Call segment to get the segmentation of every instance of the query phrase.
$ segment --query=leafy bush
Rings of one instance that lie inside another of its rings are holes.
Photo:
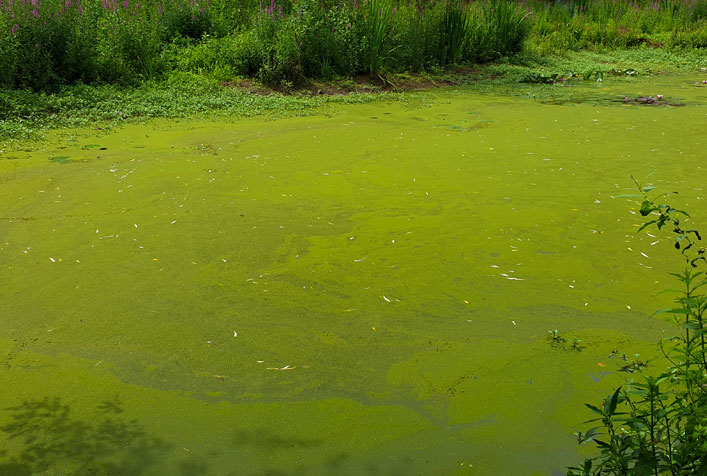
[[[394,37],[391,41],[398,46],[394,52],[394,67],[401,69],[409,69],[413,71],[419,71],[444,64],[444,58],[441,54],[441,45],[443,45],[443,34],[442,25],[445,9],[443,4],[440,3],[425,7],[419,4],[399,7],[394,18],[395,24],[393,30]]]
[[[208,14],[209,4],[208,0],[191,0],[187,3],[182,0],[162,0],[159,9],[161,13],[162,35],[162,39],[168,41],[174,38],[179,37],[195,39],[199,39],[213,31],[213,25],[212,16]]]
[[[162,60],[159,55],[161,47],[158,17],[162,17],[158,10],[152,11],[138,3],[131,5],[128,0],[124,0],[120,5],[106,3],[98,24],[98,54],[100,65],[99,79],[107,82],[130,83],[140,78],[153,78],[161,72],[163,65]]]
[[[705,248],[699,245],[702,235],[696,230],[684,228],[680,218],[688,215],[666,203],[657,203],[647,195],[654,187],[642,187],[636,182],[641,192],[640,215],[649,219],[638,231],[654,225],[660,230],[668,226],[676,236],[674,246],[680,252],[687,266],[681,273],[671,273],[679,281],[681,289],[676,291],[675,306],[657,312],[669,316],[679,329],[680,333],[661,341],[661,349],[668,363],[667,370],[656,376],[644,376],[641,382],[630,381],[625,388],[620,387],[599,406],[585,405],[598,416],[592,421],[601,423],[580,436],[580,442],[594,442],[600,452],[597,457],[586,459],[581,466],[570,468],[568,476],[628,475],[699,475],[707,473],[707,336],[707,274],[698,267],[707,264]]]
[[[645,43],[678,48],[701,48],[707,45],[707,0],[556,0],[525,0],[520,4],[510,0],[437,0],[408,2],[400,0],[273,0],[265,4],[255,0],[106,0],[89,2],[77,0],[2,0],[0,19],[0,86],[52,91],[65,84],[101,82],[131,84],[162,75],[170,70],[189,71],[225,80],[235,75],[254,76],[271,85],[300,83],[310,78],[352,77],[357,74],[381,75],[388,71],[416,71],[459,63],[489,62],[521,51],[530,35],[530,50],[543,53],[599,47],[628,47]]]
[[[360,70],[361,33],[362,29],[361,19],[352,8],[346,7],[324,10],[315,0],[304,0],[297,3],[297,16],[300,21],[296,32],[301,45],[301,57],[303,72],[307,77],[319,77],[328,79],[335,75],[352,76]]]

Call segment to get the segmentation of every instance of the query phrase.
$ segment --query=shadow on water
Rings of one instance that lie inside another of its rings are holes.
[[[161,466],[173,456],[173,446],[147,434],[139,423],[125,417],[121,402],[117,398],[101,402],[89,417],[79,418],[72,409],[59,398],[28,399],[19,405],[1,410],[9,415],[4,425],[0,426],[0,433],[15,449],[0,450],[0,476],[31,476],[41,474],[52,474],[64,476],[137,476],[141,474],[160,474]],[[290,469],[285,470],[277,468],[257,469],[240,466],[239,458],[229,461],[228,467],[215,467],[211,458],[200,455],[181,456],[170,473],[180,476],[308,476],[336,474],[342,476],[364,475],[399,476],[411,474],[409,470],[415,463],[406,458],[361,458],[342,453],[314,466],[303,460]],[[283,451],[312,450],[324,444],[325,440],[273,434],[263,430],[248,431],[240,430],[234,433],[233,443],[236,448],[250,447],[264,455],[272,455]]]
[[[391,455],[384,457],[370,455],[364,456],[342,452],[315,463],[306,455],[308,450],[323,451],[326,440],[277,435],[263,429],[259,430],[239,430],[235,432],[233,442],[235,447],[256,449],[263,458],[264,468],[257,469],[242,465],[243,460],[239,458],[230,458],[227,467],[215,465],[205,456],[196,456],[185,459],[178,463],[178,476],[204,476],[208,475],[233,476],[408,476],[414,474],[430,474],[425,472],[413,471],[416,462],[406,455]],[[284,453],[291,451],[303,451],[301,457],[284,469],[279,460]],[[211,456],[217,456],[219,451],[215,451]]]
[[[238,446],[249,445],[253,445],[261,447],[265,449],[292,448],[301,448],[314,447],[322,444],[322,440],[317,439],[303,438],[293,436],[287,437],[271,434],[264,430],[252,431],[238,430],[234,438],[234,443]]]
[[[74,416],[70,407],[56,397],[25,401],[17,406],[5,409],[10,415],[9,422],[0,428],[9,442],[13,440],[20,450],[4,462],[0,462],[0,476],[26,476],[49,472],[68,476],[99,475],[138,475],[155,464],[157,459],[168,451],[168,446],[156,438],[150,437],[136,421],[122,418],[123,411],[119,399],[105,401],[98,405],[91,420],[79,420]]]
[[[195,456],[183,460],[178,463],[178,476],[204,476],[208,475],[231,476],[407,476],[415,474],[432,474],[418,468],[413,470],[416,465],[412,458],[406,455],[389,455],[385,457],[370,455],[362,456],[354,450],[352,454],[341,452],[317,462],[312,461],[309,451],[324,452],[326,440],[299,437],[290,435],[286,436],[273,434],[264,429],[257,430],[237,430],[234,434],[233,443],[235,448],[241,449],[246,448],[255,449],[262,457],[261,462],[265,466],[258,469],[243,464],[248,458],[230,457],[225,468],[217,450],[210,454],[221,461],[217,463],[212,462],[209,457]],[[284,453],[301,451],[300,456],[283,467],[281,459]]]

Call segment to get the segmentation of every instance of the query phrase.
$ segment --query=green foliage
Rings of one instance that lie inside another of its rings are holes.
[[[643,45],[676,48],[707,48],[707,0],[559,0],[555,2],[528,0],[519,4],[510,0],[446,0],[406,2],[397,0],[257,0],[106,0],[89,2],[76,0],[4,0],[0,12],[0,86],[55,91],[63,84],[88,83],[133,84],[177,71],[188,71],[225,81],[237,76],[255,77],[275,87],[304,83],[311,78],[353,77],[358,74],[378,76],[401,71],[434,70],[448,65],[492,62],[517,53],[526,47],[537,54],[558,53],[589,48],[621,48]]]
[[[99,80],[117,83],[133,83],[142,78],[150,79],[156,77],[161,71],[163,66],[162,59],[159,54],[161,48],[159,22],[154,16],[160,16],[155,12],[150,12],[144,7],[137,8],[137,3],[133,8],[128,4],[127,8],[123,6],[106,10],[98,21],[97,33],[97,57],[100,65]]]
[[[408,69],[412,71],[419,71],[442,65],[445,58],[441,56],[443,41],[443,31],[442,26],[445,9],[442,4],[436,4],[424,8],[419,4],[412,4],[408,5],[401,5],[397,10],[395,15],[391,41],[397,46],[391,64],[398,69]]]
[[[298,13],[302,18],[303,24],[297,32],[302,44],[302,65],[305,76],[312,78],[316,77],[328,79],[336,75],[345,76],[353,76],[362,69],[362,60],[360,53],[362,46],[362,32],[364,27],[362,19],[353,8],[337,8],[326,10],[318,8],[318,2],[311,0],[298,2]]]
[[[701,47],[705,39],[707,0],[663,0],[659,1],[637,0],[601,0],[593,1],[579,0],[561,1],[550,3],[537,0],[531,0],[528,5],[535,19],[528,46],[534,51],[542,54],[553,53],[561,53],[571,50],[602,48],[626,48],[645,44],[655,47]]]
[[[390,47],[389,37],[390,37],[393,24],[393,9],[390,0],[367,0],[367,6],[364,16],[364,28],[367,65],[369,73],[373,75],[379,74],[384,62],[388,59],[389,54],[393,51],[394,47]]]
[[[521,50],[525,39],[530,29],[530,12],[524,11],[514,3],[501,1],[494,3],[490,3],[490,10],[486,13],[488,20],[488,29],[485,41],[487,45],[486,51],[479,52],[478,55],[483,59],[489,60],[496,59],[495,57],[502,57]]]
[[[660,310],[656,314],[666,315],[679,329],[679,334],[662,340],[661,349],[668,363],[667,370],[656,376],[644,376],[641,382],[629,381],[625,389],[619,388],[598,407],[586,404],[598,417],[589,421],[601,423],[579,436],[580,443],[594,442],[600,455],[585,460],[583,464],[569,469],[568,476],[626,475],[698,475],[707,473],[707,344],[705,336],[707,332],[707,273],[698,269],[700,265],[707,264],[704,247],[698,244],[702,237],[697,230],[684,228],[681,219],[686,213],[660,201],[669,193],[652,199],[648,195],[655,187],[641,185],[636,181],[640,194],[640,215],[649,219],[638,230],[653,226],[659,229],[670,228],[675,236],[674,247],[679,250],[687,265],[681,273],[671,273],[681,284],[673,307]],[[639,370],[645,365],[636,358],[629,371]]]
[[[455,64],[459,62],[461,58],[467,42],[469,40],[468,29],[469,20],[468,15],[468,10],[465,4],[458,0],[449,0],[446,5],[443,18],[443,27],[444,55],[443,62],[448,63]]]
[[[105,129],[124,122],[158,117],[162,118],[207,117],[218,114],[240,117],[267,114],[282,116],[307,114],[314,109],[329,103],[363,103],[386,99],[386,94],[370,95],[354,94],[342,96],[259,95],[239,88],[221,87],[217,81],[189,73],[174,73],[165,80],[143,82],[138,86],[104,85],[91,86],[85,85],[62,86],[57,92],[50,94],[39,94],[26,90],[0,90],[0,144],[7,140],[13,141],[40,137],[43,129],[55,127],[97,127]]]
[[[170,41],[171,39],[180,37],[194,39],[199,39],[203,36],[213,32],[214,28],[214,16],[209,13],[209,2],[206,0],[192,0],[187,3],[182,0],[161,0],[159,4],[161,13],[159,20],[161,27],[163,40]]]
[[[554,329],[555,330],[549,330],[547,338],[553,348],[558,349],[581,351],[584,348],[581,346],[582,340],[574,337],[566,338],[560,334],[558,330]]]
[[[309,78],[351,77],[363,73],[376,76],[389,71],[419,70],[452,64],[491,60],[520,50],[529,25],[517,6],[508,0],[493,0],[471,3],[455,0],[411,4],[395,0],[327,1],[305,0],[272,0],[266,5],[250,0],[104,0],[82,4],[77,0],[7,1],[0,11],[0,86],[41,90],[57,90],[61,85],[79,83],[105,83],[134,84],[142,80],[158,78],[171,70],[192,72],[224,80],[239,76],[257,77],[266,84],[285,87],[304,82]]]

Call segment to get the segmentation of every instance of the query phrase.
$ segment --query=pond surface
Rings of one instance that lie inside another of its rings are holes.
[[[663,191],[680,191],[674,203],[691,211],[696,223],[705,223],[704,198],[707,102],[704,74],[554,86],[521,86],[493,95],[472,88],[443,90],[402,100],[327,109],[300,118],[153,122],[101,133],[67,130],[0,156],[0,440],[0,473],[59,475],[515,475],[555,474],[581,458],[573,434],[590,415],[581,403],[598,401],[631,375],[618,371],[637,352],[644,359],[656,354],[656,341],[673,331],[672,325],[648,316],[671,299],[657,292],[673,285],[667,273],[682,266],[666,235],[635,235],[640,218],[631,199],[613,197],[632,191],[630,176],[647,177]],[[651,94],[684,107],[624,104],[621,97]],[[547,337],[555,328],[568,342],[553,347]]]

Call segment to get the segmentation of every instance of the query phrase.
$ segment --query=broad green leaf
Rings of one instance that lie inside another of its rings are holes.
[[[655,208],[651,202],[647,200],[644,200],[641,205],[640,212],[641,216],[646,216],[652,212]]]
[[[594,439],[594,443],[601,448],[603,448],[610,449],[611,447],[609,444],[603,441]]]
[[[682,327],[693,330],[698,330],[703,329],[703,326],[697,321],[687,321],[689,322],[682,323]]]
[[[588,441],[592,441],[596,436],[599,429],[599,427],[593,427],[588,430],[582,437],[580,441],[580,444]]]
[[[620,386],[609,399],[608,397],[605,402],[604,409],[607,415],[613,415],[616,409],[618,402],[619,395],[621,388]]]

